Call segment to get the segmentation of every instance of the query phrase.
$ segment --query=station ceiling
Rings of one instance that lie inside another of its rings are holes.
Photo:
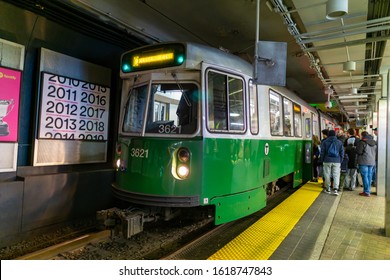
[[[66,0],[38,1],[27,0],[44,9],[46,5],[68,7],[92,17],[101,23],[122,30],[130,37],[134,38],[138,44],[172,41],[189,41],[201,43],[226,50],[253,63],[255,52],[257,14],[259,21],[259,41],[268,41],[287,42],[287,59],[286,86],[307,102],[317,106],[342,122],[353,122],[357,119],[371,116],[376,109],[377,100],[381,97],[382,78],[379,74],[381,67],[390,65],[390,50],[387,44],[390,38],[390,0],[335,0],[336,6],[345,1],[347,5],[347,13],[341,17],[332,19],[327,18],[327,2],[333,0],[259,0],[259,9],[257,9],[257,0],[96,0]],[[328,101],[328,95],[333,105],[331,109],[323,105]]]

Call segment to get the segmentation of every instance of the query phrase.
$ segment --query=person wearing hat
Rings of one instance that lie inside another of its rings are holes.
[[[331,194],[331,178],[333,178],[333,194],[338,195],[340,180],[340,168],[342,160],[344,157],[344,148],[342,142],[336,138],[336,134],[334,130],[329,130],[328,136],[321,144],[321,149],[320,161],[322,161],[323,167],[323,172],[325,183],[325,188],[324,192]]]
[[[347,139],[347,147],[345,148],[345,152],[348,156],[349,160],[348,161],[348,166],[346,175],[345,180],[345,189],[352,191],[354,190],[356,186],[357,176],[357,166],[358,168],[357,161],[357,155],[355,143],[356,138],[355,137],[351,137]]]

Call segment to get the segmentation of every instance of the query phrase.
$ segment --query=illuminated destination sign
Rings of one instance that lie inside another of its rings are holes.
[[[126,53],[122,56],[121,67],[122,72],[127,73],[137,71],[149,70],[159,68],[172,67],[181,65],[185,59],[185,47],[181,44],[168,44],[164,45],[149,46],[142,48],[137,49]]]
[[[109,99],[110,88],[92,83],[49,73],[43,73],[42,77],[41,100],[40,115],[39,138],[71,140],[79,140],[106,141],[108,133]]]
[[[172,61],[174,58],[174,54],[172,53],[164,53],[166,54],[161,54],[149,56],[142,57],[138,56],[134,56],[132,66],[135,67],[139,67],[144,65],[157,63],[167,61]]]

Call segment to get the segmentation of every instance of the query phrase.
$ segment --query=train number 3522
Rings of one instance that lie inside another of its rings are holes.
[[[144,158],[148,158],[148,149],[142,149],[136,148],[132,148],[130,154],[131,157]]]

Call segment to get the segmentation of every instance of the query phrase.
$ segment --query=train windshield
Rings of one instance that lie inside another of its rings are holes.
[[[145,133],[153,133],[162,135],[173,134],[192,134],[196,132],[197,126],[198,89],[195,84],[187,83],[153,83],[149,92],[147,85],[133,88],[129,94],[125,109],[123,127],[123,132],[134,133],[141,133],[144,126],[145,128]],[[147,94],[150,93],[149,102],[147,105]],[[144,123],[145,109],[146,111],[146,123]]]

